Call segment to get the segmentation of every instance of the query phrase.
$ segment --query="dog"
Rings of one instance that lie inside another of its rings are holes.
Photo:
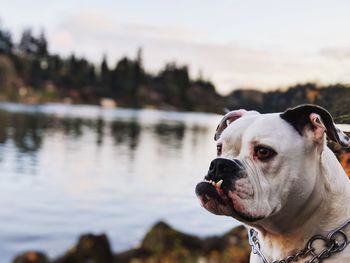
[[[211,213],[233,217],[241,222],[248,228],[252,250],[250,257],[250,263],[324,262],[329,263],[350,262],[350,247],[347,242],[350,238],[350,181],[334,154],[326,145],[326,138],[345,147],[350,145],[349,137],[335,125],[331,116],[324,108],[314,105],[306,104],[278,113],[261,114],[255,111],[238,110],[227,113],[218,125],[215,136],[217,144],[217,156],[211,163],[207,174],[202,182],[198,183],[195,190],[202,206]]]

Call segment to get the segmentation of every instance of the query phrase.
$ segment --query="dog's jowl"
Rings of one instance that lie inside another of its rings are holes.
[[[250,261],[254,263],[281,262],[322,262],[329,263],[350,262],[350,246],[346,245],[350,237],[350,181],[332,151],[328,148],[326,142],[327,138],[345,147],[350,145],[349,138],[336,127],[330,114],[324,109],[315,105],[302,105],[281,113],[261,114],[254,111],[237,110],[227,113],[217,127],[215,138],[217,144],[216,156],[209,165],[209,170],[203,181],[196,186],[196,193],[203,207],[214,214],[230,216],[244,223],[250,231],[252,251]]]

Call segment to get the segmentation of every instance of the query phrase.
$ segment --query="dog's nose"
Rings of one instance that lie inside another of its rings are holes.
[[[238,171],[242,169],[242,165],[240,161],[233,159],[233,160],[221,158],[215,158],[211,163],[209,168],[208,175],[204,179],[209,180],[218,181],[225,178],[222,178],[226,175],[230,175],[231,176],[235,174]]]

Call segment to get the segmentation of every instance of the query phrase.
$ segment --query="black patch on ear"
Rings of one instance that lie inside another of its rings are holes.
[[[310,104],[305,104],[292,108],[288,109],[284,112],[280,114],[280,117],[292,125],[298,132],[301,136],[306,125],[310,125],[310,127],[313,127],[310,121],[309,117],[311,113],[315,113],[320,116],[326,128],[326,133],[329,139],[335,142],[343,144],[341,140],[340,140],[338,132],[341,132],[335,126],[332,117],[328,111],[321,107],[316,105]]]

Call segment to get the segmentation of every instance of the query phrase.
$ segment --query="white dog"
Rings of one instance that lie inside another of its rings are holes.
[[[282,113],[262,114],[253,111],[237,110],[226,114],[218,126],[215,136],[217,143],[217,158],[212,161],[207,176],[196,186],[196,193],[203,207],[214,214],[231,216],[248,226],[252,250],[250,262],[254,263],[269,262],[285,263],[290,262],[305,262],[346,263],[350,262],[350,249],[347,245],[350,238],[350,181],[333,153],[326,145],[326,134],[329,139],[347,147],[350,143],[349,138],[336,127],[329,113],[323,108],[313,105],[302,105]]]

